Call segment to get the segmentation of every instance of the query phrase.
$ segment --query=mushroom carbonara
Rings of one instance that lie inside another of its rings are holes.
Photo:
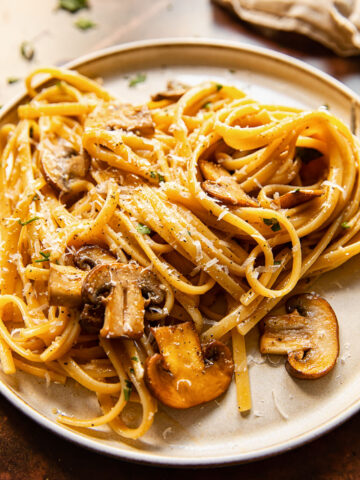
[[[0,130],[1,174],[1,232],[0,359],[3,372],[10,375],[19,370],[61,384],[73,380],[98,396],[100,414],[94,418],[75,418],[62,411],[57,420],[70,426],[94,428],[106,424],[123,437],[138,438],[150,428],[159,402],[174,408],[188,408],[214,399],[226,391],[234,376],[240,412],[251,408],[244,336],[263,319],[262,352],[287,354],[293,373],[302,378],[317,378],[333,365],[316,367],[316,357],[326,364],[324,350],[331,344],[330,363],[338,356],[337,322],[331,308],[316,296],[307,295],[297,303],[287,301],[292,290],[303,295],[311,278],[335,268],[360,252],[360,218],[359,149],[357,140],[341,121],[323,109],[308,111],[258,103],[236,87],[207,82],[191,88],[174,83],[143,105],[132,105],[111,95],[97,83],[73,71],[46,67],[35,71],[25,81],[31,101],[18,107],[19,123],[3,125]],[[127,422],[125,412],[133,401],[142,405],[142,415],[137,424]],[[266,321],[267,315],[275,306],[279,313],[286,300],[288,312]],[[327,314],[330,321],[320,322],[326,336],[313,334],[315,327]],[[47,78],[35,89],[36,78]],[[302,338],[293,330],[306,332]]]

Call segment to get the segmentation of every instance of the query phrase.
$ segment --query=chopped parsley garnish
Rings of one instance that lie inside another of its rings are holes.
[[[140,361],[139,360],[138,357],[134,356],[130,358],[132,359],[131,360],[135,361],[136,362]]]
[[[301,161],[306,164],[313,160],[314,160],[322,156],[322,153],[317,150],[313,148],[300,147],[296,147],[295,152],[295,156],[300,158]]]
[[[129,87],[134,87],[140,83],[144,82],[145,81],[147,77],[146,74],[142,73],[138,73],[138,74],[129,80]]]
[[[343,222],[342,224],[341,222],[341,227],[344,229],[350,229],[350,226],[348,222]]]
[[[159,183],[164,182],[165,182],[165,178],[161,173],[153,171],[150,171],[150,177],[154,179],[158,179]]]
[[[274,265],[281,265],[281,261],[275,260],[274,263]]]
[[[66,10],[72,13],[74,13],[80,10],[85,8],[89,8],[88,1],[86,0],[59,0],[58,7],[58,8]]]
[[[35,201],[40,199],[41,198],[37,195],[39,194],[35,194],[32,199],[32,201]]]
[[[30,61],[33,59],[35,52],[34,48],[31,42],[27,41],[25,41],[21,43],[20,48],[20,52],[23,58],[29,61]]]
[[[300,192],[300,188],[296,188],[295,190],[290,193],[296,194]]]
[[[137,227],[137,231],[143,235],[147,235],[151,234],[151,229],[147,226],[141,223],[138,223]]]
[[[94,28],[97,25],[92,20],[85,18],[79,18],[74,24],[77,28],[84,31]]]
[[[133,368],[131,368],[129,369],[130,373],[135,374],[135,372]]]
[[[211,102],[207,102],[201,107],[208,110],[210,107],[211,106]]]
[[[40,254],[43,258],[35,260],[35,263],[43,263],[41,262],[49,261],[51,253],[39,252]]]
[[[19,80],[19,78],[17,77],[8,77],[7,79],[7,83],[10,84],[14,84],[18,82]]]
[[[223,87],[223,85],[219,84],[217,84],[216,87],[217,91],[220,91]]]
[[[36,216],[26,221],[21,221],[19,218],[18,223],[22,226],[24,226],[29,224],[39,219],[40,218]]]
[[[124,389],[124,393],[125,401],[129,401],[132,389],[132,384],[129,380],[125,380],[126,386]]]
[[[269,218],[263,218],[263,222],[266,223],[264,224],[271,227],[271,230],[275,232],[281,230],[281,227],[277,219],[276,218],[272,218],[268,219]]]
[[[329,110],[330,108],[328,104],[324,104],[320,106],[322,107],[321,108],[325,110]]]

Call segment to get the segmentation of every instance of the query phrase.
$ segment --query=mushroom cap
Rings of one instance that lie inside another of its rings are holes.
[[[147,359],[145,366],[145,380],[153,395],[164,404],[173,408],[185,409],[213,400],[226,391],[231,381],[234,368],[231,352],[227,346],[220,342],[214,340],[201,347],[199,338],[191,322],[187,322],[179,325],[151,329],[159,346],[160,352]]]
[[[258,203],[254,199],[247,195],[235,179],[227,170],[216,163],[201,159],[198,164],[202,174],[206,180],[201,184],[204,191],[211,196],[216,198],[224,204],[241,207],[258,207]]]
[[[41,162],[44,175],[47,181],[57,190],[63,192],[69,192],[76,181],[82,179],[87,175],[90,165],[90,157],[86,151],[79,153],[60,142],[56,143],[51,143],[50,141],[46,143],[46,148],[42,148],[41,153]]]
[[[90,270],[96,266],[102,264],[111,263],[115,263],[116,259],[109,251],[97,245],[85,245],[79,248],[74,256],[74,262],[77,267],[83,270]]]
[[[261,324],[262,334],[260,341],[260,353],[288,354],[286,368],[290,374],[298,378],[307,379],[315,379],[326,375],[335,365],[339,352],[339,335],[337,318],[330,304],[323,298],[315,294],[307,293],[291,297],[286,303],[287,315],[270,316],[266,317]]]

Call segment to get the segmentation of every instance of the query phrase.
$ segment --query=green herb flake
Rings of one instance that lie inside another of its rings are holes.
[[[35,51],[34,47],[31,42],[27,41],[25,41],[21,43],[20,48],[20,52],[23,58],[27,60],[27,61],[31,61],[34,57]]]
[[[263,218],[263,223],[264,221],[265,225],[270,226],[272,231],[275,232],[276,232],[282,229],[277,219],[276,218],[272,218],[268,219],[269,218]]]
[[[147,226],[141,223],[138,223],[137,227],[137,231],[143,235],[147,235],[151,234],[151,229]]]
[[[351,228],[348,222],[343,222],[342,224],[341,222],[341,227],[344,229],[349,229]]]
[[[32,199],[32,201],[40,200],[40,196],[39,198],[38,194],[35,194]]]
[[[223,85],[221,84],[216,84],[216,88],[218,92],[219,91],[223,88]]]
[[[132,368],[129,369],[130,373],[135,374],[135,370]]]
[[[43,258],[35,260],[35,263],[43,263],[41,262],[49,261],[51,253],[39,252],[40,254]]]
[[[36,216],[28,220],[24,221],[21,221],[19,218],[18,223],[22,226],[24,226],[29,224],[39,219],[40,218]]]
[[[134,362],[139,362],[139,361],[138,357],[134,356],[130,358],[132,359],[130,360],[136,361]]]
[[[207,102],[201,107],[207,110],[210,108],[211,104],[211,102]]]
[[[137,75],[130,79],[128,85],[132,88],[141,83],[145,81],[147,77],[146,74],[142,73],[138,73]]]
[[[150,177],[154,179],[156,179],[160,182],[158,183],[165,182],[165,178],[161,173],[153,171],[150,171]]]
[[[126,386],[124,389],[124,393],[125,401],[129,401],[132,389],[132,384],[129,380],[125,380]]]
[[[275,260],[274,263],[274,265],[281,265],[281,261]]]
[[[7,83],[9,84],[13,84],[17,83],[20,79],[17,77],[8,77],[7,79]]]
[[[96,27],[96,22],[95,24],[92,20],[85,18],[79,18],[74,24],[77,28],[81,30],[86,31],[95,27]]]
[[[89,8],[89,5],[87,0],[59,0],[58,7],[59,9],[63,9],[68,11],[72,13],[76,13],[78,11],[82,9]]]
[[[300,192],[300,188],[296,188],[295,190],[290,193],[295,194],[296,194]]]

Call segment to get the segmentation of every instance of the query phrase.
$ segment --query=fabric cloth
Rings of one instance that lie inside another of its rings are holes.
[[[218,4],[233,10],[242,20],[264,27],[286,31],[294,31],[306,35],[323,44],[342,56],[347,56],[360,54],[360,0],[274,0],[213,0]]]

